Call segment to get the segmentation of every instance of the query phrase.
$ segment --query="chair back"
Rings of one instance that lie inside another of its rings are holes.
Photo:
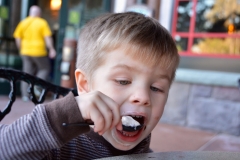
[[[6,106],[3,110],[2,112],[0,109],[0,122],[11,110],[11,108],[16,98],[16,86],[17,81],[24,81],[29,84],[28,92],[30,96],[31,101],[36,105],[44,102],[47,94],[48,92],[52,92],[53,94],[53,99],[57,99],[60,95],[64,96],[68,94],[71,90],[76,97],[77,95],[77,90],[73,88],[66,88],[59,86],[53,84],[44,80],[24,72],[18,70],[6,68],[0,68],[0,78],[3,79],[7,80],[10,84],[10,89],[9,98],[10,98]],[[38,99],[34,93],[34,86],[41,86],[42,90],[39,98]]]

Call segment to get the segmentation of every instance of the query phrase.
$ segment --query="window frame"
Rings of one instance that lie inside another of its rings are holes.
[[[191,49],[194,43],[194,39],[199,38],[240,38],[240,34],[238,33],[234,33],[230,34],[226,33],[217,33],[195,32],[196,11],[196,7],[199,0],[176,0],[175,1],[173,14],[172,25],[171,33],[174,39],[175,36],[179,36],[182,38],[186,38],[188,39],[187,46],[187,50],[185,51],[179,51],[179,54],[182,56],[201,57],[223,58],[227,58],[240,59],[240,55],[236,55],[230,54],[229,55],[223,54],[211,53],[207,53],[201,52],[201,54],[197,54],[191,51]],[[192,14],[192,16],[190,16],[189,31],[187,32],[178,32],[177,29],[178,12],[177,10],[180,2],[189,2],[191,1],[193,3]]]

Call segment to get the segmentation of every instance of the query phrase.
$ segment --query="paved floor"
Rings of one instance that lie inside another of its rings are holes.
[[[233,136],[225,134],[218,134],[206,131],[189,128],[171,125],[169,124],[159,123],[155,128],[152,133],[151,149],[155,152],[179,151],[227,151],[240,152],[240,136]],[[11,123],[16,119],[23,115],[31,112],[35,105],[31,102],[24,102],[19,98],[17,98],[13,105],[11,113],[6,116],[0,123],[7,124]],[[8,101],[8,97],[4,96],[0,96],[0,110],[2,111],[5,107]]]

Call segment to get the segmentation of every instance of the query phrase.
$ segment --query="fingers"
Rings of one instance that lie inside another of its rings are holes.
[[[114,101],[110,98],[103,94],[100,94],[100,96],[101,100],[99,101],[103,102],[102,107],[99,107],[100,110],[103,115],[105,121],[104,123],[104,127],[103,132],[105,132],[107,130],[112,128],[118,124],[120,120],[120,111],[119,107],[115,101]]]
[[[49,54],[49,57],[52,59],[54,59],[56,55],[56,52],[55,51],[51,51]]]
[[[115,101],[114,101],[109,97],[98,91],[94,91],[94,92],[85,93],[80,95],[76,99],[79,106],[79,108],[84,119],[91,119],[94,123],[94,131],[99,133],[101,135],[108,130],[112,128],[117,125],[120,121],[120,108]]]
[[[94,131],[99,133],[101,136],[104,132],[104,129],[103,131],[105,120],[103,116],[99,111],[95,109],[96,110],[92,110],[91,113],[91,119],[94,123]]]
[[[115,126],[119,123],[120,119],[120,110],[118,105],[110,98],[100,92],[99,91],[99,95],[96,102],[97,107],[100,112],[102,116],[101,118],[99,115],[99,119],[97,120],[94,128],[95,132],[99,132],[99,134],[102,134],[109,129],[113,128]],[[100,119],[103,118],[103,119],[104,120]]]
[[[94,110],[90,112],[91,119],[94,123],[94,131],[100,133],[98,134],[102,134],[111,127],[113,116],[112,112],[110,108],[104,101],[101,97],[97,97],[97,100],[95,102],[95,109],[92,109]]]
[[[107,111],[109,114],[112,114],[112,118],[111,125],[110,127],[112,128],[118,124],[121,118],[120,113],[120,109],[117,103],[110,98],[104,95],[101,95],[102,100],[103,100],[110,109],[110,110]],[[110,113],[109,111],[110,111],[112,112]]]

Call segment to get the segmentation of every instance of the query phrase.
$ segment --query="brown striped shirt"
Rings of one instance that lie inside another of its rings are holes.
[[[61,124],[65,122],[69,123],[84,122],[74,97],[72,93],[69,93],[66,97],[59,99],[47,104],[43,104],[36,106],[32,113],[24,116],[9,125],[0,124],[0,159],[3,160],[21,159],[25,160],[29,159],[33,160],[34,159],[94,159],[106,157],[150,152],[149,146],[150,142],[150,135],[134,148],[128,151],[117,150],[101,136],[96,133],[89,127],[63,127]]]

